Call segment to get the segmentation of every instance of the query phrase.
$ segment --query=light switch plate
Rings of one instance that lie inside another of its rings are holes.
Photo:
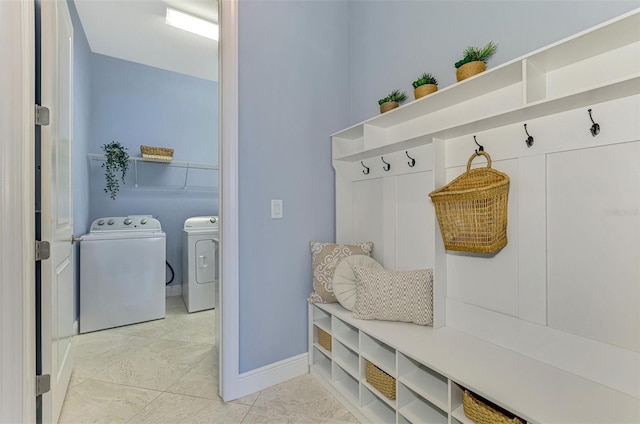
[[[282,219],[283,217],[283,201],[279,199],[272,199],[271,202],[271,218],[274,219]]]

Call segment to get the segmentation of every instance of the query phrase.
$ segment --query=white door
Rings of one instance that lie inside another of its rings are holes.
[[[42,202],[41,227],[42,240],[51,242],[50,259],[42,261],[41,323],[42,373],[51,375],[51,391],[43,396],[42,411],[43,423],[57,423],[73,366],[72,341],[74,320],[72,234],[73,225],[71,180],[72,118],[73,29],[66,1],[42,0],[41,8],[41,104],[50,109],[50,125],[41,127],[41,156],[42,160],[41,181]]]

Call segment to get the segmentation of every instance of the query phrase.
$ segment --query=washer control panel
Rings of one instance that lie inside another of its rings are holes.
[[[114,217],[107,217],[94,220],[90,228],[90,232],[123,231],[161,231],[161,225],[159,221],[151,216],[142,215],[140,216]]]

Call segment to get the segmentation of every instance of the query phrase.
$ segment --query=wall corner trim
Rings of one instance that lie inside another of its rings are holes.
[[[308,353],[301,354],[243,373],[239,375],[239,398],[248,395],[309,372]]]

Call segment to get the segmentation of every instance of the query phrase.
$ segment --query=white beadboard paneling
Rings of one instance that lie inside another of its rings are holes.
[[[492,167],[510,176],[510,188],[508,205],[507,246],[494,254],[478,254],[463,252],[447,251],[447,290],[448,296],[456,300],[514,316],[518,316],[518,226],[519,222],[518,211],[519,207],[518,202],[518,160],[493,161]],[[447,181],[450,181],[466,170],[466,166],[447,169]],[[480,159],[478,163],[485,166]]]
[[[477,307],[448,299],[447,304],[447,325],[497,345],[601,384],[632,396],[636,399],[640,398],[640,355],[636,352],[532,323]]]
[[[546,200],[546,159],[544,155],[519,158],[518,163],[519,176],[518,181],[518,197],[512,200],[519,202],[518,232],[519,250],[518,254],[519,258],[519,292],[519,318],[546,326]]]
[[[428,194],[432,191],[433,183],[433,171],[408,174],[395,177],[395,200],[392,204],[395,210],[395,270],[409,270],[433,267],[435,254],[434,231],[433,225],[435,212]]]
[[[640,185],[637,177],[640,172],[638,157],[640,141],[552,154],[548,158],[548,322],[551,327],[640,352],[640,270],[638,266],[640,255],[638,232],[640,225]]]
[[[374,245],[372,257],[382,264],[384,260],[383,231],[383,178],[377,178],[361,181],[353,182],[353,219],[352,223],[353,229],[353,239],[347,241],[352,242],[363,242],[372,241]]]

